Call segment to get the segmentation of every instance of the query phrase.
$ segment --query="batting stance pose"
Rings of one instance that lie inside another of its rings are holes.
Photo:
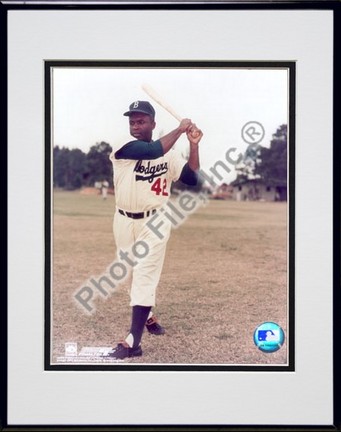
[[[170,220],[165,217],[159,225],[158,230],[159,236],[146,224],[165,205],[170,197],[171,182],[179,179],[186,184],[194,186],[197,182],[197,171],[199,167],[198,145],[203,135],[201,131],[188,119],[183,119],[177,128],[156,141],[152,141],[152,134],[155,127],[155,110],[148,101],[136,101],[131,104],[128,111],[123,114],[129,117],[129,128],[134,140],[113,151],[110,157],[113,164],[116,205],[113,228],[119,258],[129,261],[131,267],[130,292],[130,305],[132,309],[131,329],[125,339],[117,344],[108,354],[111,358],[120,359],[142,355],[141,342],[142,334],[145,326],[150,333],[156,335],[163,335],[166,331],[158,322],[152,311],[155,301],[156,289],[159,282],[164,260],[166,247],[172,225]],[[190,147],[189,159],[187,163],[172,147],[184,132],[186,133]],[[145,257],[139,261],[127,257],[127,250],[142,244],[148,246],[148,254],[141,251],[140,255]]]

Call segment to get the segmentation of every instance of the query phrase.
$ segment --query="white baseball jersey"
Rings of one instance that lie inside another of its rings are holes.
[[[113,227],[117,249],[117,253],[130,250],[132,245],[142,241],[148,245],[149,253],[136,267],[131,268],[129,293],[131,306],[155,306],[156,298],[156,291],[159,281],[164,261],[167,242],[169,238],[171,229],[171,222],[165,217],[159,232],[162,232],[162,239],[158,238],[146,224],[148,217],[141,219],[133,219],[119,213],[117,209],[135,213],[144,212],[150,210],[159,209],[170,199],[170,190],[172,181],[178,180],[186,162],[177,151],[172,149],[163,156],[152,160],[142,160],[116,159],[115,152],[119,149],[115,149],[110,156],[113,165],[116,206]]]
[[[116,149],[111,153],[110,158],[113,164],[113,175],[115,191],[116,205],[119,208],[131,212],[140,212],[160,208],[167,202],[170,196],[171,182],[179,179],[182,170],[186,162],[176,150],[172,149],[163,156],[159,158],[151,160],[142,160],[116,159],[115,156]]]

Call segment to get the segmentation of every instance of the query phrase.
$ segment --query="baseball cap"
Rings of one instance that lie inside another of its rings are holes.
[[[155,111],[152,105],[147,101],[134,101],[129,107],[129,111],[126,112],[122,115],[126,116],[130,116],[132,113],[136,112],[143,113],[149,115],[153,117],[155,116]]]

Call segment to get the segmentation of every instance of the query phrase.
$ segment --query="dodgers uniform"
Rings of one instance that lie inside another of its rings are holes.
[[[156,291],[159,281],[164,261],[167,242],[169,238],[172,224],[168,217],[162,217],[162,208],[170,198],[171,183],[179,179],[185,183],[193,185],[197,183],[197,174],[189,168],[188,164],[177,151],[172,148],[164,153],[164,148],[160,140],[153,141],[151,137],[155,124],[154,120],[155,112],[149,102],[137,101],[130,105],[130,111],[124,114],[130,117],[131,135],[137,139],[114,148],[110,156],[113,166],[113,177],[115,190],[116,208],[113,224],[114,234],[119,260],[123,254],[136,248],[135,256],[143,256],[139,261],[130,256],[130,306],[132,306],[132,323],[130,332],[124,341],[120,342],[109,354],[113,358],[119,359],[142,355],[140,341],[145,323],[150,333],[155,334],[163,334],[164,330],[153,317],[151,309],[156,304]],[[158,236],[148,225],[148,220],[155,217],[162,218],[162,222],[158,229]],[[144,251],[139,255],[138,248],[144,244]],[[140,126],[131,126],[136,122]]]
[[[167,153],[155,159],[123,159],[124,155],[133,157],[133,154],[113,150],[110,158],[113,164],[116,205],[116,210],[113,227],[117,250],[128,251],[132,246],[141,240],[149,245],[149,253],[132,270],[132,278],[130,294],[131,300],[130,305],[155,306],[155,293],[160,277],[163,265],[167,243],[171,228],[171,221],[165,217],[161,219],[163,223],[159,230],[164,238],[160,239],[146,224],[146,221],[162,207],[166,204],[171,195],[170,190],[172,182],[179,179],[184,169],[186,162],[177,151],[172,149]],[[134,146],[146,146],[143,142],[134,141]],[[128,217],[129,215],[137,215],[141,218]],[[156,141],[153,145],[158,147],[160,142]]]

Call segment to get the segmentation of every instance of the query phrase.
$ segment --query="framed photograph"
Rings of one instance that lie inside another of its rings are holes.
[[[294,243],[294,217],[294,179],[295,64],[277,63],[177,62],[121,63],[46,62],[46,119],[51,119],[47,125],[46,166],[46,228],[52,222],[46,237],[46,367],[51,369],[87,367],[121,369],[161,369],[240,370],[266,369],[294,370],[294,335],[294,310]],[[135,124],[128,135],[126,129],[147,102],[156,112],[153,125],[154,147],[164,142],[184,117],[173,110],[177,100],[180,109],[187,110],[205,132],[199,155],[198,178],[194,185],[176,178],[168,187],[169,175],[179,163],[181,168],[191,159],[191,147],[185,132],[177,137],[164,155],[144,160],[133,154],[131,159],[113,160],[114,153],[125,145],[143,145]],[[121,358],[110,357],[112,340],[120,340],[130,323],[132,290],[151,273],[158,273],[156,299],[151,302],[153,316],[163,317],[164,327],[158,322],[146,326],[146,337],[140,338],[143,355]],[[113,225],[128,222],[128,228],[118,227],[125,234],[142,222],[151,238],[143,231],[143,237],[134,237],[134,244],[124,246],[114,244]],[[172,240],[163,245],[167,251],[163,262],[153,264],[153,242],[166,222],[170,223]],[[115,212],[150,211],[150,215],[135,223]],[[131,100],[136,106],[133,116],[123,116]],[[135,248],[142,240],[145,251],[139,258]],[[91,137],[97,124],[99,138],[91,144]],[[135,204],[137,195],[141,197],[139,204]],[[127,256],[128,248],[134,260]]]
[[[317,428],[328,430],[341,426],[337,412],[339,373],[335,352],[340,260],[339,156],[333,124],[339,89],[336,79],[338,4],[297,2],[290,4],[178,4],[76,4],[17,4],[5,1],[0,7],[5,36],[1,51],[7,67],[7,119],[3,131],[8,151],[8,288],[5,294],[4,335],[8,350],[3,372],[6,383],[2,424],[9,430],[19,427],[87,428],[91,430],[191,428],[209,430]]]

